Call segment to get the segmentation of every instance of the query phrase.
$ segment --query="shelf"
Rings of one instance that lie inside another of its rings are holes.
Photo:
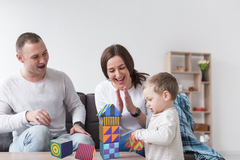
[[[203,81],[200,83],[205,84],[210,84],[210,82],[208,81],[203,82]]]
[[[194,131],[194,133],[201,133],[210,134],[212,132],[210,131]]]
[[[171,71],[171,73],[176,74],[201,74],[201,72],[193,71]]]
[[[199,113],[209,114],[212,112],[210,111],[191,111],[191,113],[192,113],[201,114]]]
[[[210,130],[208,131],[195,131],[194,134],[208,134],[210,138],[209,141],[209,146],[212,147],[212,134],[211,130],[212,126],[212,112],[211,83],[211,53],[185,52],[171,51],[166,54],[166,72],[173,74],[181,85],[185,86],[184,90],[178,92],[180,93],[184,93],[188,96],[190,103],[191,108],[190,109],[193,118],[195,122],[203,123],[208,125]],[[206,60],[210,62],[208,67],[205,72],[206,80],[208,81],[202,81],[202,73],[199,68],[197,62],[200,60]],[[206,111],[194,111],[192,106],[196,106],[199,108],[204,108]],[[183,71],[176,70],[179,66],[183,66]],[[188,88],[190,87],[194,87],[195,91],[189,91]]]
[[[179,93],[188,93],[186,94],[191,93],[200,93],[200,91],[179,91]]]

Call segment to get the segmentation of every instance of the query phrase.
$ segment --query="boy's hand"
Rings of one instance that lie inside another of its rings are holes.
[[[132,152],[133,148],[132,146],[131,148],[130,139],[129,138],[124,141],[127,142],[125,146],[126,148],[130,148],[129,152]]]
[[[136,140],[135,135],[136,131],[135,131],[129,135],[131,135],[131,141],[137,141],[137,138]]]
[[[133,142],[137,141],[135,137],[135,132],[137,131],[134,131],[134,132],[130,134],[130,138],[126,139],[125,143],[126,142],[127,142],[125,146],[126,148],[130,148],[129,152],[132,152],[133,148],[133,146],[131,146],[130,139],[131,137],[131,142]]]

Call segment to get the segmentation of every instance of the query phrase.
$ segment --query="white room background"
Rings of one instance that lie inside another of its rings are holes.
[[[117,43],[124,45],[132,55],[135,62],[135,66],[138,71],[149,73],[151,75],[165,70],[165,54],[170,51],[182,51],[211,53],[212,57],[211,67],[212,67],[212,107],[213,148],[217,151],[226,156],[230,155],[240,158],[240,140],[239,136],[240,128],[240,107],[238,102],[240,89],[239,84],[240,76],[239,72],[240,66],[240,0],[203,0],[199,1],[187,0],[91,0],[20,0],[0,0],[0,54],[1,61],[0,65],[1,69],[0,79],[4,78],[12,73],[20,70],[22,65],[17,59],[15,55],[15,43],[18,36],[25,32],[34,32],[40,35],[45,42],[50,55],[48,66],[65,72],[73,81],[76,91],[87,93],[93,93],[97,84],[105,79],[102,73],[100,63],[100,57],[104,49],[110,45]]]

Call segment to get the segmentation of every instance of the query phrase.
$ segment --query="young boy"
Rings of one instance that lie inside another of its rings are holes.
[[[176,79],[170,73],[162,72],[164,73],[159,73],[153,76],[146,81],[143,87],[143,93],[145,98],[147,102],[147,106],[150,108],[153,113],[151,118],[147,129],[142,129],[134,131],[131,137],[131,139],[135,141],[138,140],[142,140],[145,144],[145,154],[147,159],[154,160],[152,159],[161,160],[159,159],[168,160],[184,160],[180,129],[178,113],[174,107],[173,108],[173,103],[177,96],[178,92],[178,84]]]

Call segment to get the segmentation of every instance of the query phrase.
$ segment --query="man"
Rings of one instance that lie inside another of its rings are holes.
[[[64,73],[47,67],[49,56],[47,49],[41,37],[34,33],[23,33],[18,39],[16,43],[17,59],[23,64],[23,68],[19,71],[0,81],[0,133],[9,132],[13,132],[13,143],[10,145],[9,152],[33,152],[50,151],[50,140],[56,138],[66,138],[73,141],[73,151],[76,151],[79,143],[82,143],[94,145],[91,135],[84,130],[84,126],[86,114],[85,108],[79,98],[69,77]],[[66,111],[70,112],[72,116],[72,120],[74,124],[70,131],[70,134],[67,134],[65,126],[66,115]]]

